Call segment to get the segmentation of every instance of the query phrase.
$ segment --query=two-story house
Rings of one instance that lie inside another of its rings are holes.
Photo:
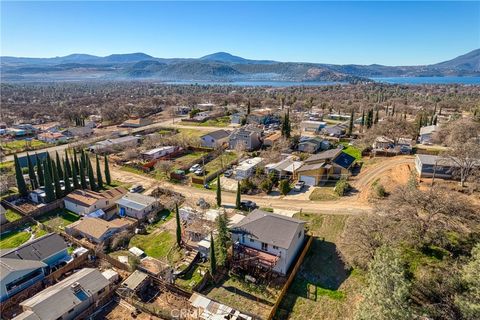
[[[262,144],[261,135],[262,137],[262,129],[257,128],[252,126],[246,126],[237,129],[230,134],[229,139],[229,149],[239,149],[239,148],[244,150],[249,151],[255,150],[260,148]]]
[[[213,148],[221,146],[225,143],[227,143],[230,132],[225,130],[217,130],[212,132],[211,132],[201,136],[200,138],[201,140],[201,145],[204,147]]]
[[[300,220],[256,209],[243,219],[231,228],[232,240],[234,243],[234,260],[241,264],[247,261],[253,264],[259,264],[283,275],[287,274],[290,268],[295,261],[303,245],[305,237],[305,221]]]
[[[127,192],[126,188],[118,187],[112,189],[101,192],[97,192],[89,190],[76,190],[67,195],[64,199],[64,204],[66,209],[76,213],[80,215],[86,215],[90,213],[99,209],[106,210],[112,207],[116,206],[116,201],[123,197]]]

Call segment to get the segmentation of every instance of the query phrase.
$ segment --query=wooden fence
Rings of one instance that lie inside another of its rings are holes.
[[[297,273],[302,263],[312,244],[314,237],[312,236],[308,236],[308,239],[306,244],[295,265],[279,295],[267,319],[272,320],[274,317],[283,299],[287,292]]]

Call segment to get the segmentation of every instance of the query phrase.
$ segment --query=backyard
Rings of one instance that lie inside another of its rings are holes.
[[[48,232],[42,229],[37,225],[27,224],[21,228],[11,231],[6,232],[0,235],[0,249],[9,249],[18,247],[32,238],[38,238],[48,233]]]
[[[183,122],[187,125],[192,126],[196,126],[215,127],[225,127],[229,126],[231,121],[229,116],[225,116],[217,118],[207,120],[204,122],[184,121],[181,122]]]
[[[354,146],[348,144],[350,143],[347,142],[343,142],[341,143],[344,147],[343,152],[352,156],[358,161],[362,159],[362,154],[361,150]]]
[[[205,164],[204,168],[205,170],[205,176],[207,176],[212,173],[216,172],[222,168],[222,166],[224,167],[228,165],[236,159],[237,159],[237,154],[234,152],[224,152],[219,156],[211,161]],[[190,173],[189,176],[197,176],[192,173]]]
[[[23,216],[18,213],[10,209],[7,209],[5,213],[5,216],[8,221],[11,222],[15,221],[21,218]]]
[[[14,140],[0,143],[1,148],[6,151],[7,154],[21,152],[27,150],[32,150],[42,148],[47,146],[50,145],[42,141],[34,139],[30,140]]]
[[[64,230],[65,227],[74,222],[80,219],[80,216],[70,211],[63,208],[59,208],[51,211],[40,217],[36,220],[50,227],[61,230]]]
[[[323,215],[304,213],[297,213],[295,217],[309,222],[308,227],[311,234],[315,237],[311,247],[301,267],[281,304],[276,316],[277,319],[305,319],[309,318],[322,319],[351,319],[362,288],[364,284],[363,276],[356,270],[352,270],[345,265],[338,252],[336,243],[340,240],[348,215]]]
[[[192,288],[199,283],[203,278],[202,272],[204,275],[207,271],[207,268],[203,265],[196,264],[195,266],[190,269],[187,273],[180,278],[175,279],[175,284],[187,291],[192,291]]]

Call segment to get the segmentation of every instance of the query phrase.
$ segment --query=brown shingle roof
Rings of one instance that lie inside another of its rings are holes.
[[[68,226],[69,229],[73,229],[86,235],[92,236],[93,238],[100,239],[104,233],[113,228],[121,228],[126,227],[134,223],[133,221],[125,218],[119,219],[115,219],[108,221],[102,219],[96,218],[84,218]]]

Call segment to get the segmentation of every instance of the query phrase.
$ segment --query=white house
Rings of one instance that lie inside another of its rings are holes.
[[[49,143],[62,143],[67,141],[68,139],[66,136],[61,133],[57,132],[44,132],[46,133],[41,133],[37,135],[37,139],[44,142]]]
[[[149,214],[159,209],[160,205],[156,198],[149,196],[137,193],[127,193],[121,198],[116,201],[116,202],[120,216],[124,215],[138,219],[143,219]]]
[[[177,150],[178,152],[179,147],[175,146],[164,146],[146,151],[141,154],[142,158],[146,160],[152,160],[160,158],[176,152]]]
[[[316,121],[303,121],[300,123],[301,131],[304,132],[312,132],[316,133],[321,131],[326,125],[326,122]]]
[[[438,130],[438,126],[436,125],[430,125],[432,126],[427,126],[420,128],[420,132],[419,141],[421,144],[427,144],[431,143],[432,138],[434,133]]]
[[[80,215],[86,215],[90,213],[99,209],[105,210],[115,206],[115,202],[128,192],[127,190],[121,187],[117,187],[100,193],[98,192],[87,190],[76,190],[67,195],[64,199],[64,204],[66,209],[76,213]]]
[[[214,148],[223,145],[223,144],[228,142],[228,137],[229,139],[230,132],[229,132],[225,130],[218,130],[211,132],[201,136],[200,138],[201,140],[201,145],[204,147]]]
[[[267,212],[256,209],[247,216],[231,228],[232,240],[234,243],[234,251],[239,251],[256,257],[260,256],[265,260],[273,264],[273,270],[285,276],[296,258],[302,247],[305,237],[305,221],[303,221],[285,216]]]
[[[239,164],[235,169],[236,180],[240,180],[245,179],[253,175],[257,166],[258,166],[263,163],[263,158],[259,157],[255,157],[255,158],[245,160],[239,163]]]

